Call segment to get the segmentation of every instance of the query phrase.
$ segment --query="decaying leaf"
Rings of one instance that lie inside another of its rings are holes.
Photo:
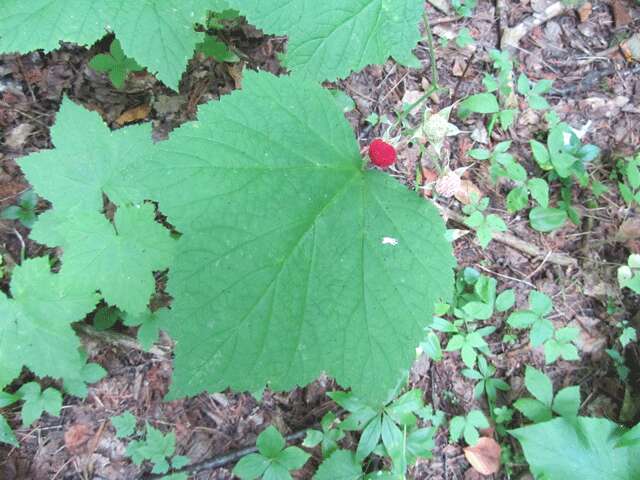
[[[475,470],[484,475],[490,475],[499,471],[500,467],[500,461],[501,447],[493,438],[487,437],[481,437],[476,445],[464,448],[464,453],[466,458]]]

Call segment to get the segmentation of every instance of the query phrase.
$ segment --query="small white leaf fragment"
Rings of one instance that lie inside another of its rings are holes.
[[[394,238],[385,236],[385,237],[382,238],[382,244],[385,245],[390,245],[394,246],[398,245],[398,240]]]

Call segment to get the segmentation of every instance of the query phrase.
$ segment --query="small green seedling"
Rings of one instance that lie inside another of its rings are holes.
[[[239,61],[239,57],[229,49],[228,45],[223,42],[213,35],[206,35],[204,41],[196,46],[196,51],[202,53],[207,57],[213,58],[215,61],[223,63],[236,63]]]
[[[508,228],[504,221],[497,214],[490,214],[486,215],[483,213],[487,208],[490,200],[486,197],[478,199],[477,195],[472,195],[472,203],[463,207],[463,212],[469,216],[464,221],[465,225],[475,230],[479,244],[483,249],[487,247],[497,232],[506,232]]]
[[[640,204],[640,152],[635,157],[625,159],[618,161],[617,167],[617,171],[621,173],[622,179],[618,184],[621,195],[629,207]]]
[[[118,40],[114,39],[110,46],[109,54],[98,54],[89,62],[89,66],[94,70],[103,73],[107,73],[110,80],[116,89],[123,89],[127,76],[132,72],[136,72],[144,69],[133,59],[126,56]]]
[[[307,433],[302,445],[308,448],[313,448],[320,444],[323,458],[328,458],[332,453],[338,449],[338,442],[344,438],[345,434],[343,430],[339,427],[340,421],[333,412],[327,412],[323,417],[321,421],[321,430],[309,429]]]
[[[529,293],[529,309],[515,311],[509,315],[507,322],[511,327],[519,329],[528,329],[531,343],[533,347],[538,347],[553,336],[554,326],[552,322],[546,318],[552,311],[553,307],[552,301],[546,294],[534,290]]]
[[[559,391],[554,398],[553,391],[553,386],[551,380],[542,372],[532,367],[527,366],[525,372],[525,385],[528,391],[532,394],[534,398],[520,398],[514,403],[514,407],[530,420],[536,423],[544,422],[551,419],[554,413],[567,418],[575,418],[578,414],[580,406],[580,393],[579,386],[573,386],[567,387]]]
[[[477,5],[477,0],[451,0],[451,5],[458,15],[465,17],[471,17]]]
[[[579,330],[574,327],[563,327],[554,331],[553,337],[546,341],[544,345],[545,363],[550,364],[561,358],[567,361],[572,361],[579,360],[579,355],[578,350],[575,344],[577,341],[579,334]]]
[[[0,219],[17,220],[28,228],[32,228],[37,219],[36,209],[38,201],[38,198],[36,194],[33,190],[28,190],[19,196],[18,205],[10,206],[0,212]]]
[[[59,416],[62,406],[62,394],[57,389],[50,387],[42,391],[40,385],[35,382],[30,382],[23,385],[17,392],[17,396],[24,402],[21,410],[22,422],[24,427],[31,426],[35,421],[41,417],[42,413],[46,412],[54,416]]]
[[[509,141],[504,141],[499,143],[490,151],[486,149],[480,148],[470,150],[469,154],[472,158],[480,160],[490,160],[490,174],[494,184],[500,178],[505,177],[517,183],[521,184],[527,181],[527,171],[517,161],[513,155],[507,152],[513,142]]]
[[[135,416],[128,411],[127,411],[122,414],[118,416],[111,417],[111,422],[116,430],[116,437],[121,438],[125,438],[130,436],[134,433],[136,429],[136,425],[137,421]]]
[[[550,106],[546,99],[542,95],[550,91],[553,81],[545,79],[535,83],[529,80],[525,74],[521,73],[518,78],[517,85],[517,92],[524,96],[528,104],[532,109],[539,110],[544,110],[549,108]]]
[[[233,469],[233,474],[243,480],[252,480],[260,478],[267,480],[288,480],[292,478],[289,471],[301,469],[311,456],[296,446],[286,447],[286,440],[275,427],[270,426],[257,437],[257,445],[259,453],[248,454],[240,460]]]
[[[451,419],[449,426],[450,442],[456,442],[462,436],[467,444],[472,446],[477,444],[480,437],[478,429],[485,429],[490,427],[489,422],[483,413],[478,410],[472,410],[465,416],[456,416]]]
[[[479,399],[482,395],[486,395],[490,408],[494,405],[497,399],[497,390],[507,391],[511,388],[504,380],[493,378],[496,372],[496,368],[488,363],[484,356],[478,356],[478,370],[472,369],[466,369],[462,370],[462,375],[469,379],[478,381],[474,388],[474,398]]]
[[[135,465],[141,465],[145,460],[150,462],[153,466],[152,473],[157,474],[163,474],[168,472],[170,468],[179,469],[189,463],[189,458],[184,456],[174,456],[175,450],[176,437],[174,432],[163,435],[161,431],[153,427],[147,423],[146,428],[146,435],[144,439],[131,441],[127,448],[127,453],[131,458]]]

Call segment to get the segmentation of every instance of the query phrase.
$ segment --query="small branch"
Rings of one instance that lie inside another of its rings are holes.
[[[191,475],[207,470],[214,470],[226,466],[239,460],[243,457],[258,451],[257,447],[253,445],[221,456],[215,457],[198,462],[170,472],[171,473],[187,473]],[[297,442],[306,436],[307,428],[305,430],[294,433],[285,437],[287,443]],[[146,475],[144,474],[137,478],[137,480],[158,480],[164,478],[167,474]]]
[[[537,246],[523,240],[511,234],[503,232],[497,232],[493,234],[493,239],[530,256],[544,258],[546,262],[556,264],[562,266],[577,266],[577,262],[574,258],[562,253],[555,253],[543,250]],[[436,204],[443,216],[448,219],[460,224],[464,224],[464,216],[448,208]]]
[[[136,350],[142,352],[149,353],[160,358],[169,358],[170,354],[169,349],[154,345],[147,351],[133,338],[127,335],[109,330],[99,331],[90,325],[82,322],[73,325],[75,330],[83,342],[96,341],[108,344],[127,350]]]
[[[517,47],[521,39],[536,27],[541,25],[555,17],[560,15],[567,11],[568,8],[563,1],[558,1],[547,7],[543,12],[533,14],[514,27],[510,28],[505,24],[502,29],[501,39],[500,43],[501,49],[513,48]]]

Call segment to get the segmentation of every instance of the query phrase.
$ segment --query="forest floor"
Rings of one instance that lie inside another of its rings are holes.
[[[583,217],[581,226],[567,222],[564,228],[544,235],[530,228],[526,216],[507,214],[504,185],[493,185],[484,164],[467,169],[461,177],[491,199],[491,211],[506,220],[511,234],[544,254],[535,257],[495,240],[483,251],[468,233],[454,242],[459,267],[471,267],[498,280],[498,291],[514,288],[518,305],[524,305],[529,291],[534,287],[554,299],[553,323],[578,327],[581,333],[580,362],[559,361],[546,370],[557,386],[582,385],[584,414],[618,418],[626,398],[640,396],[640,350],[632,344],[624,352],[632,374],[626,389],[605,350],[612,347],[620,333],[616,323],[624,318],[640,325],[638,298],[617,289],[616,268],[632,253],[640,253],[640,218],[626,207],[609,177],[616,159],[640,150],[640,72],[638,52],[624,55],[618,45],[640,31],[640,4],[627,0],[612,0],[569,9],[527,32],[512,51],[517,70],[532,79],[553,79],[553,88],[547,98],[560,117],[577,129],[586,129],[585,140],[600,147],[603,154],[590,169],[590,174],[611,187],[595,208],[586,205],[591,193],[574,188],[574,201]],[[30,428],[19,428],[19,410],[6,409],[5,415],[16,428],[20,448],[0,446],[0,479],[141,479],[146,471],[130,462],[123,441],[117,438],[108,419],[127,410],[164,431],[176,431],[178,453],[198,463],[254,444],[256,435],[270,423],[289,435],[312,427],[333,405],[325,394],[336,386],[327,378],[287,393],[265,392],[261,402],[248,394],[224,392],[169,402],[162,401],[171,380],[170,339],[164,337],[153,353],[145,353],[120,337],[100,338],[82,335],[91,360],[107,368],[108,376],[90,387],[86,400],[66,396],[60,417],[45,415]],[[286,48],[286,39],[265,36],[246,24],[224,32],[229,43],[243,60],[234,65],[194,56],[176,94],[146,73],[132,74],[123,90],[116,90],[105,76],[88,68],[89,59],[108,48],[109,38],[88,49],[65,45],[50,54],[0,55],[0,210],[15,203],[18,196],[29,187],[14,159],[51,147],[50,130],[63,96],[99,113],[113,129],[137,122],[153,122],[155,139],[164,140],[174,128],[197,117],[197,107],[241,87],[243,69],[260,69],[283,75],[276,54]],[[435,112],[482,89],[483,73],[492,71],[488,51],[500,47],[500,27],[514,26],[550,5],[543,0],[499,0],[498,5],[482,1],[469,19],[425,5],[436,39],[437,67],[442,91],[426,104]],[[433,80],[426,41],[415,50],[423,68],[410,70],[390,61],[383,66],[369,67],[334,85],[354,99],[356,108],[346,114],[363,149],[386,128],[384,123],[373,126],[366,121],[372,113],[395,120],[397,112],[423,94]],[[458,353],[446,353],[443,361],[435,364],[422,355],[409,376],[411,386],[424,390],[427,401],[450,416],[485,406],[473,398],[472,383],[460,374],[464,367]],[[443,162],[451,171],[474,163],[467,153],[475,141],[495,142],[508,138],[515,139],[511,150],[530,171],[534,169],[527,142],[539,129],[540,114],[526,109],[508,134],[497,129],[489,139],[481,119],[464,122],[451,118],[464,133],[446,140]],[[522,395],[524,364],[544,366],[543,354],[523,340],[504,345],[499,334],[505,319],[495,319],[498,330],[489,341],[498,374],[511,385],[508,399]],[[433,459],[420,460],[410,475],[417,479],[507,478],[505,473],[483,478],[469,466],[461,446],[449,443],[446,429],[437,435]],[[0,251],[8,268],[0,287],[8,292],[8,271],[19,261],[23,247],[28,258],[46,253],[46,248],[29,240],[29,231],[16,221],[0,221]],[[419,162],[418,146],[403,142],[393,175],[415,189],[417,169],[424,180],[434,173],[434,166]],[[221,468],[200,470],[193,479],[231,479],[232,463]],[[475,46],[460,48],[452,38],[465,26],[475,40]],[[563,253],[576,261],[562,266],[549,261],[547,252]],[[440,204],[457,213],[463,204],[453,197],[438,199]],[[309,478],[319,459],[315,459],[296,477]],[[133,329],[118,325],[119,334],[132,335]],[[32,378],[25,372],[13,387]],[[450,218],[449,228],[465,229]],[[521,472],[512,478],[532,478]],[[40,212],[49,206],[41,200]]]

